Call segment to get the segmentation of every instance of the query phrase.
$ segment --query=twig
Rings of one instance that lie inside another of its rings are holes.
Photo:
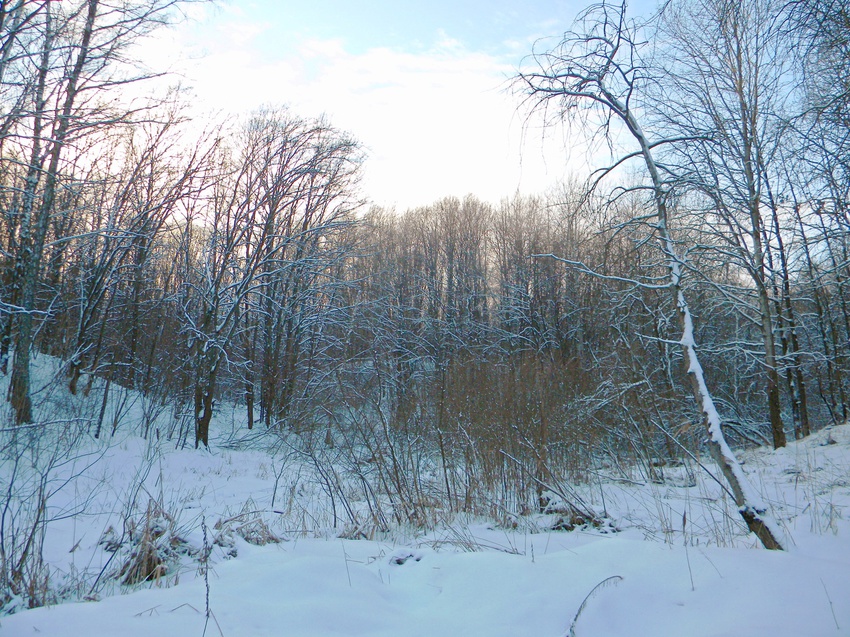
[[[210,617],[212,617],[213,621],[214,621],[216,626],[219,631],[220,637],[224,637],[224,635],[219,623],[218,623],[217,619],[211,609],[209,612]]]
[[[601,588],[613,583],[621,581],[623,577],[618,575],[614,575],[603,580],[593,587],[579,607],[572,622],[568,633],[568,637],[576,637],[575,629],[578,620],[586,605],[592,596]]]
[[[212,615],[210,604],[210,590],[208,574],[209,568],[209,559],[212,548],[208,542],[207,526],[205,522],[205,514],[202,514],[203,549],[202,558],[203,572],[205,588],[205,622],[202,637],[205,637],[208,626],[209,620]],[[216,624],[218,626],[217,620],[213,617]],[[221,633],[220,626],[218,631]]]
[[[692,569],[689,557],[688,544],[686,532],[687,520],[687,513],[688,512],[684,511],[682,518],[683,542],[686,555],[686,559],[689,572],[692,591],[695,591],[695,586],[694,582]]]
[[[683,451],[706,472],[706,474],[714,480],[726,493],[733,501],[735,500],[734,495],[731,490],[702,463],[697,457],[669,432],[664,429],[661,425],[653,421],[651,423],[664,434]]]
[[[835,625],[837,630],[841,630],[837,620],[834,610],[834,606],[825,584],[822,578],[820,578],[823,587],[828,601]]]
[[[554,493],[563,499],[571,508],[573,513],[577,513],[581,515],[589,521],[598,520],[598,517],[591,507],[586,504],[579,495],[570,489],[568,485],[562,484],[557,485],[548,483],[541,480],[519,460],[504,450],[500,450],[500,454],[514,462],[521,469],[526,472],[531,479],[541,487]],[[569,495],[564,493],[564,491],[572,491]]]
[[[345,549],[344,543],[341,539],[341,545],[343,552],[344,556],[345,566],[347,574],[349,586],[352,587],[350,572],[348,564],[348,557],[347,553]]]

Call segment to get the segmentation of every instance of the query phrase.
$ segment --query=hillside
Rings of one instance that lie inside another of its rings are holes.
[[[85,431],[48,474],[44,551],[50,607],[25,610],[9,603],[0,623],[3,635],[126,636],[173,635],[566,635],[692,635],[841,635],[850,628],[850,426],[828,427],[782,450],[752,449],[742,453],[743,467],[771,505],[789,540],[788,552],[765,551],[747,531],[719,485],[695,463],[658,467],[652,482],[634,468],[629,477],[602,462],[586,481],[560,487],[600,516],[597,525],[567,519],[554,500],[552,513],[496,516],[450,513],[435,503],[428,523],[380,524],[352,473],[324,442],[307,455],[298,438],[261,432],[239,438],[234,427],[243,414],[222,404],[213,422],[211,451],[185,449],[164,434],[170,415],[160,414],[147,441],[119,427],[114,437],[93,438]],[[81,414],[100,408],[97,392],[75,399],[56,389],[55,403]],[[126,393],[121,422],[143,417],[144,398]],[[7,501],[5,515],[20,522],[32,513],[32,500]],[[13,482],[20,495],[36,480],[32,464],[23,462]],[[58,369],[53,359],[39,358],[39,373],[45,381]],[[122,584],[142,574],[147,554],[150,581]],[[4,461],[0,478],[6,491],[13,466]],[[343,488],[329,490],[329,469]],[[364,523],[352,525],[347,509]],[[120,407],[110,401],[107,415]]]

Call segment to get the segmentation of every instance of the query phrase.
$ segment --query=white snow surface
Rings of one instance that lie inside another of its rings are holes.
[[[727,495],[698,467],[666,467],[662,483],[617,478],[613,468],[602,465],[588,485],[575,485],[598,512],[606,512],[610,524],[600,529],[585,527],[569,532],[548,530],[556,516],[518,516],[510,524],[446,514],[436,528],[427,531],[413,526],[353,533],[340,520],[336,527],[321,488],[298,456],[270,452],[259,443],[232,450],[221,445],[240,418],[221,407],[213,450],[175,449],[174,440],[154,444],[128,433],[87,443],[94,454],[60,469],[75,477],[51,498],[51,519],[45,535],[45,557],[67,600],[89,597],[94,601],[68,601],[0,617],[1,637],[302,636],[567,636],[683,636],[812,637],[850,634],[850,425],[828,427],[781,450],[757,449],[741,454],[742,466],[792,543],[788,552],[766,551],[748,534]],[[129,494],[138,492],[139,511],[150,501],[161,503],[183,545],[161,579],[136,586],[121,586],[114,571],[126,554],[109,552],[101,538],[120,528]],[[282,541],[259,546],[245,542],[235,530],[234,520],[260,519]],[[197,557],[205,545],[217,537],[206,579]],[[94,576],[104,571],[96,592],[88,594]],[[65,516],[83,501],[84,515]],[[0,482],[5,485],[9,467],[0,467]],[[702,462],[719,475],[706,456]]]
[[[575,624],[576,635],[765,635],[841,635],[850,624],[850,566],[845,545],[830,540],[820,543],[820,549],[783,554],[760,550],[704,548],[690,552],[695,587],[692,591],[685,550],[626,535],[604,539],[561,535],[521,538],[525,555],[511,555],[495,550],[464,552],[425,550],[421,561],[392,566],[387,558],[396,548],[383,542],[306,539],[263,548],[239,545],[239,557],[216,565],[210,581],[210,607],[214,617],[207,628],[207,635],[301,636],[332,635],[390,636],[477,635],[485,636],[564,635],[583,599],[598,582],[615,574],[624,579],[597,591]],[[202,635],[204,627],[205,590],[203,580],[197,579],[169,587],[158,587],[92,602],[72,603],[22,612],[2,619],[3,635],[109,636]],[[834,602],[835,622],[831,614],[827,592]]]

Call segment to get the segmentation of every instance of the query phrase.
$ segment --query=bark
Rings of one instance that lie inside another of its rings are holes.
[[[38,207],[36,200],[44,162],[42,154],[43,132],[46,115],[46,104],[45,93],[51,52],[53,45],[49,6],[45,18],[45,32],[41,54],[35,97],[31,153],[25,183],[22,205],[19,250],[15,266],[15,287],[13,298],[18,299],[23,310],[19,314],[9,392],[9,400],[15,415],[16,425],[32,421],[32,405],[29,393],[30,377],[29,372],[33,322],[32,316],[37,278],[41,257],[37,244],[40,227],[47,228],[47,219],[41,219],[37,212],[44,213],[44,206]]]
[[[210,379],[207,383],[202,382],[196,385],[194,396],[195,432],[195,447],[196,449],[201,445],[208,449],[209,445],[209,429],[212,416],[213,406],[213,399],[214,381]]]

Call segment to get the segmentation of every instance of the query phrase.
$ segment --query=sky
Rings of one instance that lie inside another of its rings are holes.
[[[224,113],[247,113],[262,106],[285,105],[298,117],[323,117],[361,142],[367,154],[362,183],[363,193],[372,203],[399,210],[428,204],[446,196],[472,194],[493,203],[516,192],[538,193],[585,170],[585,148],[574,133],[553,129],[544,130],[518,110],[521,98],[510,91],[510,79],[537,41],[562,35],[586,3],[582,1],[432,0],[428,2],[396,0],[222,0],[214,4],[193,5],[187,9],[188,19],[149,42],[145,56],[151,66],[170,68],[194,93],[196,109]]]

